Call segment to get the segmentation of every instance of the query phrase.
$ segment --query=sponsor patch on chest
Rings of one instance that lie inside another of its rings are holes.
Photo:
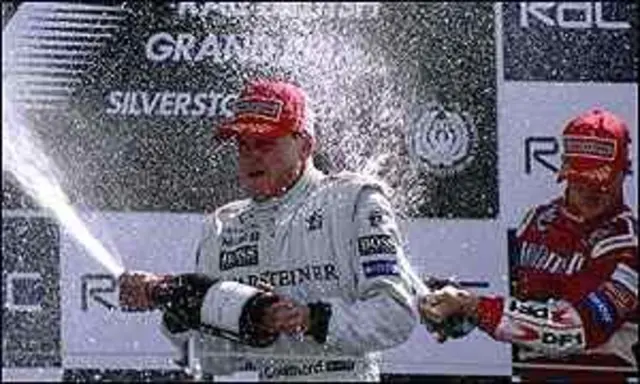
[[[228,248],[233,247],[245,243],[254,242],[258,242],[260,239],[260,235],[259,231],[255,230],[247,230],[229,229],[225,229],[221,235],[221,246]]]
[[[331,263],[324,264],[314,264],[301,266],[288,269],[269,269],[259,271],[242,276],[236,277],[235,280],[241,283],[255,286],[260,282],[267,283],[274,287],[295,286],[312,282],[316,283],[329,284],[340,281],[340,274],[337,266]]]
[[[233,250],[224,250],[220,252],[219,261],[219,267],[221,271],[224,271],[239,267],[254,266],[259,264],[259,253],[257,244],[249,244],[251,245],[242,246]]]

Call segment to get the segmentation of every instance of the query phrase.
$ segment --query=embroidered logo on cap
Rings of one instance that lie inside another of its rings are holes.
[[[238,100],[233,107],[236,118],[247,117],[251,116],[256,117],[263,118],[275,121],[279,121],[282,110],[283,102],[276,100]]]
[[[564,135],[564,152],[566,156],[574,156],[587,157],[596,159],[609,161],[614,160],[616,152],[616,143],[614,140],[601,138],[578,136],[572,136]]]

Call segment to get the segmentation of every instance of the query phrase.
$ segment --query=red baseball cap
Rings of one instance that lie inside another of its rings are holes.
[[[309,109],[307,105],[307,97],[303,90],[295,85],[283,81],[265,80],[254,80],[245,86],[232,108],[234,113],[232,117],[220,125],[218,133],[222,138],[228,138],[236,136],[255,135],[271,138],[279,137],[293,132],[305,132],[313,136],[313,132],[309,117]]]
[[[565,127],[562,134],[563,150],[563,163],[558,175],[558,181],[566,180],[586,183],[605,191],[611,186],[616,176],[623,172],[628,172],[630,168],[630,163],[628,151],[628,146],[630,139],[629,131],[624,121],[612,113],[602,109],[592,109],[572,119]]]

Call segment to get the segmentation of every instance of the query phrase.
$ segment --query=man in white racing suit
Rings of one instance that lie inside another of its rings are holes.
[[[219,134],[237,142],[239,154],[239,180],[253,197],[224,205],[208,217],[197,249],[196,272],[227,282],[236,282],[275,294],[280,300],[269,303],[263,313],[261,328],[269,341],[258,346],[222,338],[202,330],[198,332],[196,353],[204,373],[211,375],[224,375],[243,370],[256,370],[260,379],[278,381],[342,380],[379,381],[378,351],[394,347],[407,340],[419,318],[413,304],[413,291],[398,226],[384,185],[372,178],[353,173],[343,173],[327,176],[314,167],[311,158],[315,143],[307,97],[299,87],[283,82],[262,80],[248,83],[236,103],[234,117],[219,128]],[[191,331],[175,324],[165,314],[162,331],[183,351]],[[224,305],[207,295],[199,312],[202,318],[225,317]],[[228,302],[229,312],[237,313],[232,302]]]

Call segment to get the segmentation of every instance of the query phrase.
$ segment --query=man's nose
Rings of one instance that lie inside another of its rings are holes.
[[[600,195],[589,193],[583,193],[581,196],[582,201],[590,205],[596,205],[601,203],[602,199]]]
[[[251,158],[260,157],[262,153],[258,147],[254,146],[244,145],[240,150],[240,155],[245,157],[247,158]]]
[[[255,166],[260,164],[264,162],[264,158],[261,152],[259,151],[248,151],[248,152],[241,154],[241,160],[248,164],[248,165]]]

